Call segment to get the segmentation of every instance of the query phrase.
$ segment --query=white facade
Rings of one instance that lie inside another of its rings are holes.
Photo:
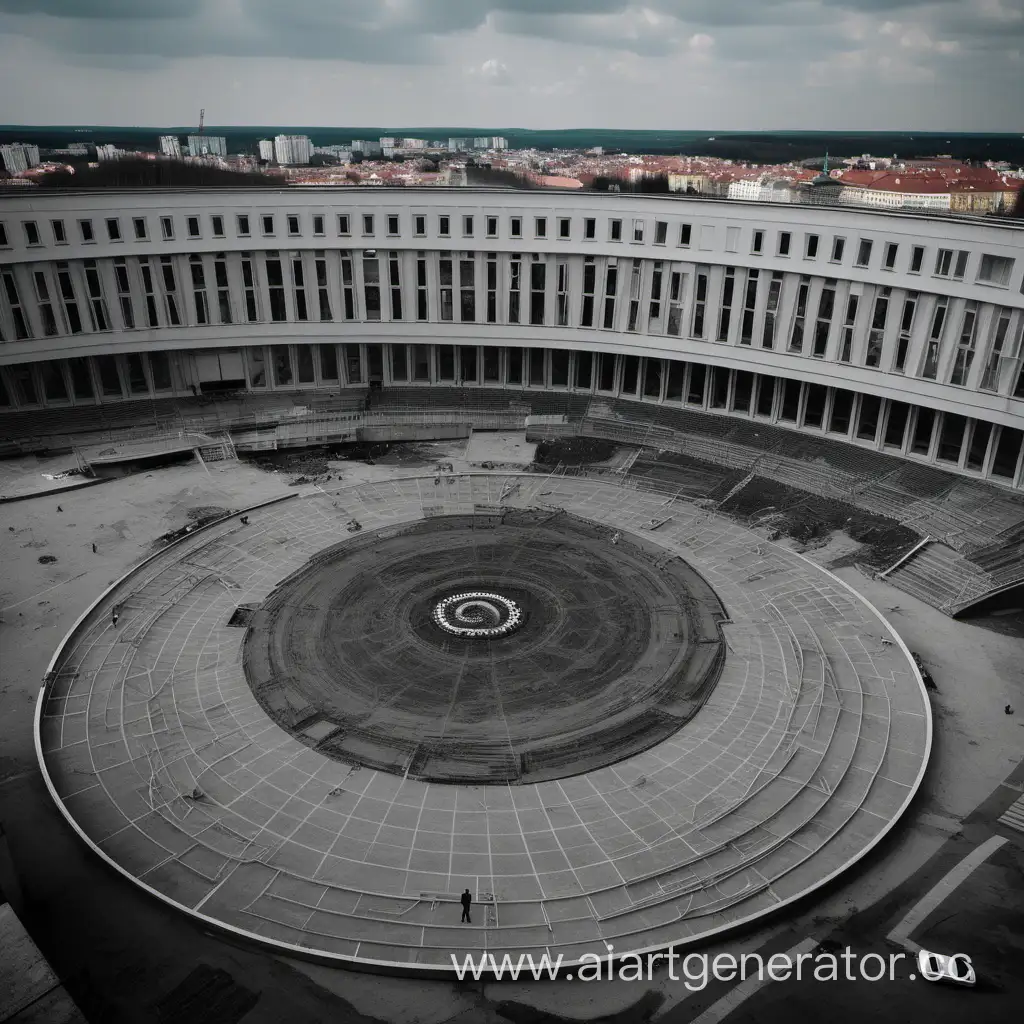
[[[269,162],[275,160],[275,145],[273,140],[259,140],[258,144],[259,160]]]
[[[499,378],[475,377],[480,386],[542,386],[676,404],[829,436],[1016,487],[1024,484],[1021,461],[1024,420],[1024,230],[1015,222],[668,196],[494,190],[290,188],[33,194],[0,197],[0,272],[11,285],[0,289],[0,409],[67,404],[74,359],[85,358],[95,381],[101,356],[114,357],[125,390],[82,401],[119,401],[156,392],[156,362],[169,393],[188,393],[196,351],[231,351],[248,367],[248,352],[299,359],[310,345],[384,359],[384,383],[401,383],[388,369],[391,350],[452,345],[498,359]],[[548,355],[535,385],[516,383],[505,368],[514,353],[530,348]],[[563,357],[576,367],[584,360],[611,360],[607,387],[558,374]],[[246,379],[255,387],[338,386],[338,376],[255,384],[247,367]],[[634,392],[637,365],[650,369],[653,391]],[[432,366],[423,384],[449,384]],[[369,291],[371,276],[396,285]],[[62,223],[63,242],[53,236],[53,221]],[[341,382],[360,387],[366,373]]]
[[[179,137],[174,135],[165,135],[159,137],[159,150],[162,155],[175,159],[182,159],[182,150]]]
[[[307,165],[310,161],[313,151],[311,140],[307,136],[291,135],[277,135],[274,140],[274,147],[275,159],[279,164],[290,165]]]
[[[227,156],[226,138],[222,137],[203,135],[189,135],[186,140],[189,156]]]
[[[36,166],[40,163],[38,146],[33,144],[23,144],[16,143],[0,145],[0,157],[8,173],[15,174]]]

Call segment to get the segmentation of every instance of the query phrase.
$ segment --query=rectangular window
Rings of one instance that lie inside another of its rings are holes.
[[[66,244],[67,240],[64,222],[61,220],[51,220],[51,227],[55,244]],[[140,237],[137,233],[135,237]],[[141,237],[145,237],[144,233]],[[140,218],[136,220],[142,220]]]
[[[1014,264],[1014,258],[982,254],[977,277],[977,281],[1004,287],[1008,287]]]
[[[248,215],[237,215],[236,220],[236,227],[237,235],[241,237],[248,237],[250,234],[250,221]]]
[[[764,230],[753,230],[752,238],[751,253],[754,254],[763,254],[764,236]]]
[[[202,257],[195,255],[189,257],[189,264],[194,301],[196,322],[199,326],[209,324],[209,310]]]
[[[540,238],[546,238],[546,217],[535,217],[535,237]]]
[[[451,345],[440,345],[438,348],[438,377],[440,381],[451,382],[455,381],[455,346]]]
[[[122,235],[120,225],[118,218],[106,218],[106,228],[109,241],[122,241]]]
[[[81,238],[84,243],[92,243],[95,239],[91,220],[80,220],[79,223]],[[173,237],[173,226],[170,218],[161,218],[169,225],[171,225],[170,234],[165,234],[164,238],[169,238]]]
[[[6,228],[6,226],[0,221],[0,247],[8,247],[9,243]]]
[[[621,219],[613,219],[609,221],[609,239],[612,241],[621,241],[622,223]]]
[[[522,238],[522,218],[517,216],[510,217],[510,236],[513,238]]]
[[[639,379],[639,357],[632,355],[623,356],[623,367],[622,376],[621,393],[633,396],[635,396],[637,391]]]
[[[935,411],[925,407],[918,407],[916,420],[911,447],[911,453],[924,456],[929,456],[935,423]]]
[[[869,265],[873,244],[870,239],[860,239],[855,266],[865,268]]]
[[[320,378],[322,382],[337,382],[339,378],[337,351],[334,344],[320,344],[318,348],[320,357]]]
[[[829,432],[848,436],[852,415],[853,400],[854,396],[852,392],[842,389],[833,389],[832,407],[829,419]]]
[[[140,257],[140,269],[143,285],[143,290],[145,298],[147,326],[151,328],[159,327],[154,277],[147,257]]]
[[[661,315],[662,283],[663,279],[663,261],[654,261],[652,269],[649,311],[648,316],[648,332],[653,331],[656,327]]]
[[[397,253],[391,253],[388,262],[388,271],[391,302],[391,320],[401,320],[403,315],[399,257]]]
[[[742,316],[740,336],[740,345],[751,345],[752,341],[754,325],[754,314],[756,306],[759,281],[759,272],[755,270],[748,270],[746,286],[744,290],[744,306]]]
[[[641,244],[644,240],[644,234],[645,224],[642,219],[633,219],[633,241]]]
[[[381,315],[380,262],[377,257],[363,254],[362,267],[365,307],[365,320],[380,321]]]
[[[535,261],[531,265],[530,283],[531,287],[530,308],[530,325],[543,325],[545,321],[545,299],[546,277],[546,266],[543,261]]]
[[[1018,429],[1004,426],[1000,430],[992,462],[991,475],[1006,479],[1014,479],[1024,436],[1024,432]]]
[[[661,245],[667,244],[667,239],[668,223],[664,221],[655,221],[655,227],[654,244]]]
[[[325,217],[321,214],[315,214],[312,219],[313,225],[313,232],[314,236],[325,236]]]
[[[639,327],[639,302],[642,286],[642,269],[640,261],[634,259],[630,277],[630,285],[629,304],[626,331],[637,331]]]
[[[704,407],[707,379],[707,367],[702,364],[691,364],[686,397],[687,404],[700,407]]]
[[[485,383],[499,383],[501,378],[500,375],[500,358],[501,350],[496,347],[490,346],[483,349],[483,377]]]
[[[522,372],[523,350],[510,348],[507,353],[507,384],[522,385]]]
[[[513,254],[509,266],[508,323],[513,324],[520,324],[521,272],[521,261],[518,254]]]
[[[497,237],[498,229],[498,218],[495,216],[487,216],[485,222],[486,236],[489,238]]]
[[[558,237],[563,240],[570,238],[571,222],[570,218],[566,217],[560,217],[558,220]]]
[[[412,345],[413,377],[414,382],[428,382],[430,379],[430,346],[421,344]]]
[[[738,252],[741,238],[741,229],[737,226],[727,226],[726,230],[725,251],[732,253]]]
[[[917,274],[921,272],[925,250],[923,246],[918,246],[914,245],[911,250],[911,259],[909,269],[909,273]]]
[[[748,371],[736,371],[735,376],[732,403],[732,411],[749,414],[753,396],[754,374]]]
[[[839,361],[845,363],[850,363],[852,356],[852,344],[854,327],[859,301],[859,296],[855,294],[849,294],[847,302],[847,307],[842,330]]]
[[[783,277],[782,272],[776,271],[772,273],[764,318],[763,333],[761,345],[762,349],[772,349],[774,345],[775,331]]]
[[[32,246],[40,245],[41,241],[37,223],[34,221],[25,221],[23,225],[27,245]]]
[[[337,217],[337,231],[340,236],[348,236],[351,232],[351,227],[350,216],[347,214],[339,214]]]
[[[593,361],[593,355],[589,352],[582,351],[576,353],[575,360],[575,388],[583,390],[589,390],[592,385]]]
[[[327,276],[327,267],[325,255],[322,251],[317,251],[314,255],[316,282],[318,294],[319,318],[321,322],[333,322],[333,312],[331,307]]]
[[[794,317],[789,346],[789,351],[802,352],[806,322],[806,312],[809,293],[810,279],[806,276],[801,278],[798,288]]]
[[[307,321],[309,317],[306,295],[303,263],[299,254],[293,253],[290,261],[291,265],[293,296],[296,321]],[[300,383],[302,378],[300,373]]]
[[[869,330],[865,361],[865,365],[872,368],[877,368],[880,364],[888,311],[891,293],[891,288],[882,288],[876,298],[873,313],[871,325]]]
[[[413,219],[414,235],[418,237],[426,236],[426,215],[414,215]]]
[[[959,386],[966,386],[974,356],[978,313],[978,303],[972,300],[967,302],[963,319],[950,383]]]
[[[37,302],[43,326],[44,336],[51,337],[60,334],[50,298],[49,289],[45,273],[37,270],[33,272],[34,283]]]
[[[816,358],[824,358],[826,354],[829,335],[834,308],[835,296],[835,284],[831,281],[826,281],[821,294],[816,322],[812,356]]]
[[[287,216],[287,230],[289,235],[294,236],[300,234],[300,229],[299,216],[291,214]]]
[[[391,379],[396,382],[403,383],[408,380],[407,351],[405,344],[393,344],[389,346],[391,361]]]
[[[272,236],[275,231],[274,219],[273,215],[261,215],[261,227],[262,231],[265,236]]]
[[[989,350],[989,356],[980,386],[982,390],[995,391],[999,390],[999,379],[1004,346],[1008,331],[1012,313],[1009,308],[1000,308],[993,319],[992,340]]]
[[[271,347],[272,362],[275,386],[289,386],[293,380],[290,348],[286,345],[276,345]]]
[[[246,347],[245,351],[248,370],[250,388],[264,388],[267,382],[264,350],[259,347]]]
[[[268,251],[266,262],[266,268],[270,306],[271,322],[283,322],[287,319],[282,264],[276,251]]]
[[[299,344],[295,346],[297,378],[299,384],[315,384],[315,375],[312,344]]]
[[[474,384],[478,382],[477,351],[476,346],[459,346],[459,384],[470,383]]]
[[[582,302],[581,306],[580,327],[593,327],[594,311],[596,280],[596,267],[593,257],[586,257],[583,270]]]
[[[883,441],[884,447],[902,450],[910,411],[909,405],[901,402],[889,402],[885,431]]]
[[[399,216],[392,214],[387,216],[387,234],[390,236],[395,236],[399,235]]]
[[[834,237],[832,251],[831,262],[839,263],[842,262],[845,248],[845,239],[842,237]]]
[[[922,374],[925,379],[936,379],[942,338],[949,299],[945,296],[939,296],[933,313]]]
[[[221,324],[231,324],[233,320],[227,271],[226,258],[224,253],[216,253],[214,259],[214,275],[217,294],[217,301],[219,316]]]
[[[343,254],[340,261],[341,271],[343,306],[343,319],[350,321],[355,319],[355,296],[353,263],[349,255]]]
[[[862,394],[860,400],[856,432],[857,439],[874,442],[876,438],[881,411],[881,398],[876,395],[868,394]]]
[[[828,388],[823,385],[813,384],[808,384],[804,414],[804,426],[820,429],[823,425]]]
[[[93,384],[89,366],[89,359],[82,357],[78,357],[67,360],[67,364],[74,399],[87,400],[92,400],[94,396]]]
[[[551,386],[563,388],[568,387],[570,353],[568,351],[559,349],[552,349],[550,359],[551,367]]]
[[[440,321],[453,321],[453,262],[450,253],[442,253],[439,262],[439,287]]]
[[[474,322],[476,318],[475,295],[475,263],[473,258],[459,260],[460,314],[460,322]]]
[[[604,329],[613,329],[615,322],[615,301],[617,286],[617,264],[614,260],[610,260],[606,268],[604,309],[602,325]]]
[[[776,390],[776,377],[759,374],[757,394],[756,415],[770,419],[773,416]]]
[[[450,217],[446,215],[442,215],[438,217],[438,233],[442,236],[450,236]]]
[[[89,311],[93,330],[100,332],[110,330],[111,325],[103,293],[98,269],[95,260],[85,260],[84,265],[87,292],[89,299]]]
[[[565,261],[561,261],[557,264],[556,295],[556,326],[568,326],[568,288],[569,266]]]
[[[981,471],[984,467],[989,445],[992,428],[992,424],[985,421],[974,421],[965,465],[968,470]]]
[[[717,336],[717,342],[727,342],[731,321],[731,314],[735,285],[735,269],[729,266],[725,271]]]
[[[680,225],[679,241],[679,245],[683,247],[689,247],[691,243],[692,229],[692,225],[688,223],[684,223]]]
[[[584,238],[588,240],[592,240],[596,238],[596,218],[584,218]]]
[[[463,215],[463,235],[466,237],[472,237],[474,233],[474,219],[472,215]]]
[[[708,274],[706,268],[699,268],[696,275],[694,310],[692,324],[691,337],[698,339],[704,339],[705,306],[707,297],[707,288]]]
[[[427,263],[425,254],[419,253],[417,257],[416,270],[416,286],[417,303],[416,316],[417,320],[424,321],[428,319]]]
[[[819,236],[816,234],[807,234],[805,237],[805,258],[810,259],[814,259],[817,257],[819,241]]]
[[[211,215],[211,229],[214,237],[224,237],[224,221],[223,216],[217,215]]]
[[[716,366],[711,371],[710,407],[714,409],[726,409],[728,400],[730,379],[730,372],[726,367]]]
[[[5,267],[2,272],[3,290],[3,295],[9,306],[14,323],[16,340],[27,340],[31,338],[31,333],[22,306],[13,270],[9,267]]]
[[[787,379],[783,387],[780,414],[780,420],[795,423],[798,417],[802,388],[802,382],[792,379]]]
[[[942,417],[936,456],[937,460],[955,464],[959,462],[967,422],[965,417],[950,413],[945,413]]]
[[[374,216],[371,214],[362,214],[362,232],[364,236],[372,236],[374,233]]]
[[[488,253],[486,264],[486,323],[497,323],[497,274],[498,266],[496,253]]]
[[[883,266],[887,270],[893,270],[895,266],[898,250],[898,243],[886,243]]]
[[[255,282],[253,264],[250,253],[242,252],[241,257],[241,265],[246,314],[247,322],[257,322],[261,319]]]
[[[780,232],[778,239],[778,256],[789,256],[791,243],[791,232]]]
[[[186,219],[186,225],[188,237],[194,239],[200,237],[200,224],[198,216],[188,216]]]
[[[945,277],[951,277],[956,280],[962,280],[966,272],[969,254],[967,251],[958,251],[946,249],[940,249],[937,253],[934,276]]]

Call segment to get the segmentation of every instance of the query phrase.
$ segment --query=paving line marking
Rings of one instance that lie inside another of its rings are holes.
[[[774,983],[770,977],[769,976],[748,978],[738,984],[716,1002],[712,1004],[690,1022],[690,1024],[717,1024],[763,987]],[[819,945],[818,939],[806,938],[783,954],[791,966],[799,955],[812,953]]]
[[[978,867],[998,849],[1008,841],[1005,837],[993,836],[976,848],[955,866],[927,893],[918,902],[887,936],[888,940],[916,952],[922,947],[908,940],[910,936],[939,905]]]

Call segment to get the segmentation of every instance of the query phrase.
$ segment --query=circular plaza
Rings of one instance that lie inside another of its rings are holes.
[[[876,611],[841,581],[797,554],[690,502],[623,488],[607,480],[488,474],[400,479],[303,494],[221,521],[162,550],[102,595],[57,651],[37,705],[37,751],[53,797],[84,840],[121,872],[188,915],[259,942],[328,961],[415,973],[445,974],[468,953],[562,955],[566,967],[586,955],[651,951],[700,941],[772,912],[819,887],[864,856],[895,823],[920,784],[931,747],[931,714],[921,679],[903,643]],[[468,887],[479,905],[472,924],[459,924],[459,894]]]

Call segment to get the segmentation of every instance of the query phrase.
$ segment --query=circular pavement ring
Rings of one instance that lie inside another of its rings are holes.
[[[905,645],[876,611],[846,584],[803,558],[683,501],[655,535],[642,532],[664,515],[664,498],[586,480],[521,477],[516,505],[559,505],[639,548],[664,550],[649,568],[658,574],[683,555],[728,608],[727,653],[715,691],[689,722],[642,753],[570,776],[515,785],[443,784],[344,763],[274,725],[246,683],[241,623],[326,545],[352,542],[345,525],[357,517],[371,540],[386,540],[412,520],[465,512],[467,497],[481,510],[500,505],[508,478],[482,474],[436,489],[413,479],[316,494],[260,512],[245,531],[228,522],[193,536],[126,577],[115,593],[123,609],[118,629],[111,627],[104,597],[78,624],[57,653],[36,707],[37,750],[50,793],[75,829],[98,854],[150,892],[205,923],[294,954],[374,969],[448,977],[465,954],[561,953],[564,967],[615,950],[616,957],[702,941],[779,909],[826,883],[865,855],[890,830],[919,787],[931,750],[931,718],[927,695]],[[564,628],[559,615],[536,622],[528,606],[521,631],[495,640],[464,640],[466,650],[517,641],[541,653],[545,629]],[[421,624],[437,632],[429,611],[447,594],[478,591],[518,596],[482,575],[479,584],[435,593]],[[458,926],[458,893],[468,885],[478,899],[473,925]],[[551,602],[561,580],[530,580],[528,592]],[[437,650],[437,639],[411,629],[405,650]],[[187,557],[202,547],[203,572]]]

